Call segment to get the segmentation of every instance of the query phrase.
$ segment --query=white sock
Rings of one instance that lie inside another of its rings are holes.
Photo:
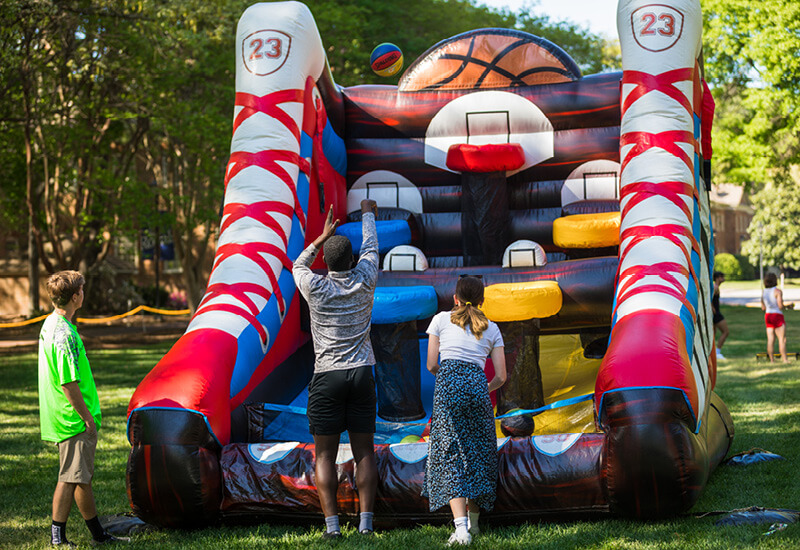
[[[462,517],[454,518],[455,530],[456,534],[460,536],[466,536],[468,533],[468,519],[467,515]]]
[[[359,532],[365,530],[373,530],[373,520],[374,512],[361,512],[360,515]]]
[[[478,525],[480,512],[468,512],[468,529],[470,533],[474,535],[479,533],[479,529]]]
[[[338,515],[326,517],[325,516],[326,530],[328,533],[340,531],[339,519]]]

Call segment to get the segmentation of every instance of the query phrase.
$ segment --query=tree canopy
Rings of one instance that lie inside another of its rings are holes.
[[[707,79],[713,88],[717,104],[714,135],[714,160],[717,173],[725,182],[758,185],[770,181],[785,183],[791,181],[791,168],[800,162],[800,55],[800,4],[793,0],[703,0],[704,18],[704,51]]]
[[[743,244],[742,251],[753,265],[758,265],[760,254],[763,250],[763,260],[765,266],[773,265],[782,268],[800,269],[800,199],[800,187],[796,185],[787,185],[769,184],[753,195],[752,200],[755,212],[749,228],[750,239]]]
[[[169,226],[193,305],[202,297],[204,253],[218,226],[233,111],[235,27],[251,0],[0,0],[0,86],[5,92],[0,98],[0,217],[6,226],[30,235],[29,259],[31,278],[38,276],[39,262],[49,271],[71,268],[90,272],[107,258],[117,237],[127,235],[134,241],[143,229]],[[407,65],[435,43],[459,33],[482,27],[513,27],[546,37],[567,50],[587,74],[619,65],[612,44],[574,25],[552,21],[535,13],[535,5],[523,13],[491,10],[472,0],[320,0],[309,4],[321,33],[335,80],[342,86],[389,81],[376,76],[369,68],[370,51],[380,42],[392,41],[403,49]],[[32,293],[32,311],[39,300]]]
[[[384,83],[391,82],[374,74],[368,66],[371,49],[381,42],[392,42],[402,49],[407,66],[428,49],[440,41],[470,30],[489,27],[514,28],[549,39],[569,53],[587,75],[620,67],[620,59],[612,44],[607,44],[605,39],[568,22],[557,22],[544,15],[536,14],[536,2],[517,13],[506,10],[494,10],[480,5],[474,0],[408,0],[404,2],[365,0],[340,1],[326,0],[309,5],[320,29],[334,77],[339,84],[346,86],[364,83]]]
[[[704,49],[707,79],[712,85],[717,106],[713,135],[715,180],[744,185],[754,193],[752,201],[756,211],[749,229],[750,239],[742,248],[752,262],[757,262],[762,241],[765,264],[800,268],[800,233],[797,223],[800,206],[798,170],[800,159],[800,57],[800,4],[793,0],[703,0],[704,18]]]

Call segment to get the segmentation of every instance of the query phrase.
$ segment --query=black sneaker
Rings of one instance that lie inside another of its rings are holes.
[[[106,533],[107,536],[101,540],[91,539],[91,546],[96,546],[110,544],[129,544],[131,541],[131,539],[127,537],[117,537]]]
[[[327,531],[323,533],[322,537],[326,540],[338,540],[342,538],[342,534],[341,532],[337,530],[338,531],[327,532]]]
[[[358,532],[362,535],[364,535],[369,536],[374,535],[374,530],[365,528],[366,529],[362,529]]]
[[[66,539],[62,539],[60,542],[52,541],[51,539],[51,546],[55,547],[70,548],[77,548],[77,545]]]

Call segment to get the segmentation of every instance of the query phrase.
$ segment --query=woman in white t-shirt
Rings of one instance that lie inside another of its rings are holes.
[[[493,410],[489,394],[503,385],[506,379],[504,343],[497,325],[487,319],[478,307],[483,303],[484,289],[482,281],[474,277],[461,277],[457,283],[454,309],[449,312],[441,312],[434,317],[427,331],[429,335],[427,367],[436,377],[429,443],[429,451],[422,494],[428,497],[431,512],[449,504],[454,517],[456,529],[450,538],[449,544],[469,544],[473,535],[478,533],[478,516],[481,508],[491,510],[494,506],[497,478],[497,443]],[[496,375],[488,383],[484,371],[486,358],[491,355]]]
[[[764,288],[761,301],[762,309],[765,313],[765,321],[767,337],[767,352],[770,362],[774,362],[774,343],[777,337],[780,353],[784,363],[788,362],[786,351],[786,342],[785,333],[786,327],[783,313],[784,305],[782,291],[777,286],[777,276],[773,273],[767,273],[764,277]]]

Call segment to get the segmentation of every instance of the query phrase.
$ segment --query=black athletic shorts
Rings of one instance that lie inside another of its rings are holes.
[[[314,374],[310,383],[307,413],[309,424],[309,430],[312,435],[335,435],[345,431],[357,433],[375,433],[376,411],[376,392],[372,366],[363,366],[351,369],[327,371]]]

